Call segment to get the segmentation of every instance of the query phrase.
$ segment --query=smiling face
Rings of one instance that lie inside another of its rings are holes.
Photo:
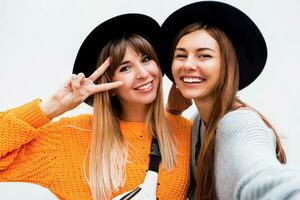
[[[157,63],[148,55],[143,55],[135,51],[131,46],[126,47],[126,51],[121,63],[116,69],[112,78],[112,81],[123,81],[124,83],[122,86],[114,90],[114,92],[118,98],[122,107],[127,107],[150,104],[154,101],[156,97],[159,84],[160,72]]]
[[[183,96],[189,99],[195,99],[199,100],[204,99],[211,99],[217,86],[219,82],[221,63],[220,49],[218,44],[215,39],[210,36],[205,30],[197,30],[183,36],[179,41],[176,46],[173,59],[172,66],[172,73],[175,81],[177,85]]]

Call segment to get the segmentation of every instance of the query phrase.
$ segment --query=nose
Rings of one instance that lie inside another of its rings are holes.
[[[186,69],[187,71],[191,70],[195,70],[197,67],[197,65],[195,59],[191,56],[189,56],[185,61],[183,66],[185,71]]]
[[[148,77],[149,73],[147,69],[146,70],[145,66],[141,65],[139,65],[135,68],[137,69],[137,73],[136,75],[137,79],[143,79],[147,77]]]

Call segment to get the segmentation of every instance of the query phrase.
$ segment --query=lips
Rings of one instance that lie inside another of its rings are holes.
[[[142,92],[151,90],[153,85],[153,81],[146,83],[140,86],[135,88],[135,90],[142,91]]]
[[[201,83],[205,81],[205,79],[200,77],[183,76],[182,78],[181,76],[181,80],[185,83],[190,84],[197,83]]]

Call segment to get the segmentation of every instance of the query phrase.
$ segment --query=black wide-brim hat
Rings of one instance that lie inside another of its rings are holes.
[[[88,77],[96,70],[97,66],[98,58],[103,48],[109,41],[113,40],[117,40],[127,36],[131,34],[137,34],[141,36],[145,39],[151,44],[158,55],[160,54],[160,25],[152,18],[146,15],[136,13],[132,13],[128,14],[125,14],[114,17],[105,21],[92,30],[83,42],[77,54],[73,68],[73,74],[77,74],[81,72],[87,77]],[[92,95],[85,102],[92,106]]]
[[[238,9],[230,5],[224,3],[213,1],[201,1],[203,2],[198,2],[187,5],[177,10],[168,17],[164,22],[162,26],[162,32],[164,44],[164,48],[162,56],[161,64],[165,69],[166,75],[174,82],[171,68],[173,52],[171,52],[173,47],[173,42],[180,30],[189,25],[198,22],[214,26],[222,30],[229,37],[233,44],[235,49],[239,64],[240,77],[239,84],[239,90],[243,89],[254,81],[262,71],[265,65],[267,57],[267,49],[265,41],[260,31],[253,21],[244,13]]]

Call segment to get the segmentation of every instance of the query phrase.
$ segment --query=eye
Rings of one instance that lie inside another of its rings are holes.
[[[185,54],[175,54],[176,55],[173,57],[178,58],[180,59],[181,58],[186,58],[188,56]]]
[[[151,57],[147,55],[144,55],[142,58],[142,62],[145,63],[149,62],[151,59]]]
[[[120,67],[120,70],[118,71],[122,72],[126,72],[130,70],[132,68],[129,66],[124,66]]]
[[[199,58],[204,59],[210,58],[213,57],[209,54],[199,54],[198,56]]]

